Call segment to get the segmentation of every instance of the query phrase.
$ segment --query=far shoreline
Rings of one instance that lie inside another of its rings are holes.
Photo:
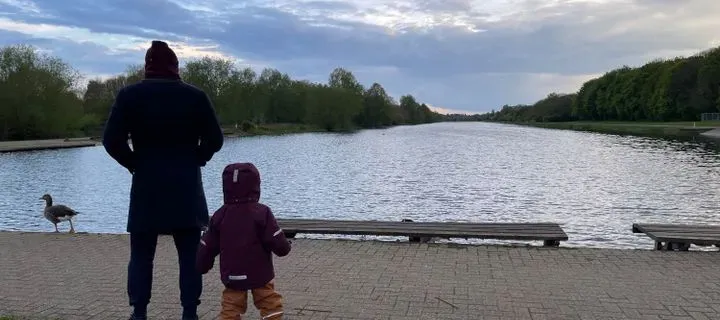
[[[24,140],[18,140],[0,141],[0,153],[33,151],[90,147],[102,145],[101,136],[75,136],[73,137]],[[258,125],[245,131],[240,128],[228,127],[223,127],[223,135],[227,138],[247,137],[270,136],[276,136],[309,133],[350,133],[365,129],[358,128],[342,131],[331,131],[309,125],[301,124],[279,124],[268,124]]]
[[[700,135],[703,133],[720,127],[720,121],[702,121],[662,122],[638,121],[579,121],[557,122],[511,122],[489,121],[481,121],[485,122],[507,124],[549,129],[568,130],[620,135],[627,135],[645,137],[674,138],[689,138],[696,137],[711,138]]]
[[[526,122],[494,121],[440,121],[449,123],[458,122],[507,124],[548,129],[564,130],[644,137],[686,139],[691,138],[716,139],[720,138],[702,134],[720,128],[720,121],[702,121],[662,122],[640,121],[578,121],[556,122]],[[354,133],[362,130],[385,129],[408,125],[402,124],[376,128],[352,128],[340,131],[332,131],[310,125],[290,123],[275,123],[271,124],[254,125],[250,128],[223,126],[223,133],[226,138],[233,138],[289,135],[311,133]],[[30,140],[20,140],[0,141],[0,153],[33,151],[101,146],[101,136],[74,136],[73,137]]]

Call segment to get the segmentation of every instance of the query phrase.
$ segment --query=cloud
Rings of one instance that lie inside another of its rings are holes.
[[[140,63],[150,39],[167,39],[184,60],[206,55],[230,57],[242,64],[257,67],[274,67],[295,77],[324,82],[334,66],[348,67],[365,84],[380,83],[395,97],[409,93],[431,105],[453,110],[486,111],[506,104],[531,103],[553,91],[572,92],[585,80],[624,65],[636,66],[655,58],[692,54],[720,43],[715,31],[720,27],[720,2],[708,0],[671,1],[667,0],[366,0],[156,0],[152,1],[138,0],[0,0],[0,44],[31,43],[57,54],[86,73],[105,74],[122,71],[127,64]]]

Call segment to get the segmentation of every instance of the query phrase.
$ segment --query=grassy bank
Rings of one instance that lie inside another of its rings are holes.
[[[0,152],[24,151],[37,150],[54,149],[76,147],[93,146],[98,145],[102,139],[100,135],[89,137],[71,137],[42,140],[28,140],[6,141],[0,141]],[[244,131],[240,128],[229,127],[223,128],[224,135],[230,137],[240,137],[270,135],[278,135],[317,132],[328,132],[327,130],[303,124],[265,124],[255,126],[248,128]],[[6,320],[1,318],[0,320]]]
[[[282,123],[275,124],[267,124],[257,125],[250,128],[245,128],[245,130],[240,127],[236,128],[232,127],[224,127],[223,129],[225,136],[253,136],[274,135],[295,134],[299,133],[322,132],[327,132],[327,130],[313,126],[304,124]]]
[[[720,127],[720,121],[690,122],[629,122],[607,121],[574,121],[570,122],[532,122],[514,123],[514,124],[545,128],[582,131],[612,134],[661,137],[687,137],[696,136],[703,132]]]

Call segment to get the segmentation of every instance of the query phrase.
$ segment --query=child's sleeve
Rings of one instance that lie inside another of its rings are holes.
[[[286,256],[290,252],[291,248],[290,242],[287,240],[283,231],[279,226],[271,210],[268,207],[265,222],[265,227],[262,233],[263,244],[279,257]]]
[[[211,219],[207,230],[203,235],[200,241],[197,254],[196,266],[197,270],[203,274],[205,274],[211,270],[214,264],[215,257],[220,253],[220,239],[219,224],[225,211],[221,209],[214,213]]]

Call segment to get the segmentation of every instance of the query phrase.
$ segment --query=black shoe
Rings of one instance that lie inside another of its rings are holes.
[[[197,314],[197,308],[185,308],[184,306],[181,319],[184,320],[198,320],[199,318]]]
[[[138,316],[133,313],[130,317],[129,320],[147,320],[147,316]]]

